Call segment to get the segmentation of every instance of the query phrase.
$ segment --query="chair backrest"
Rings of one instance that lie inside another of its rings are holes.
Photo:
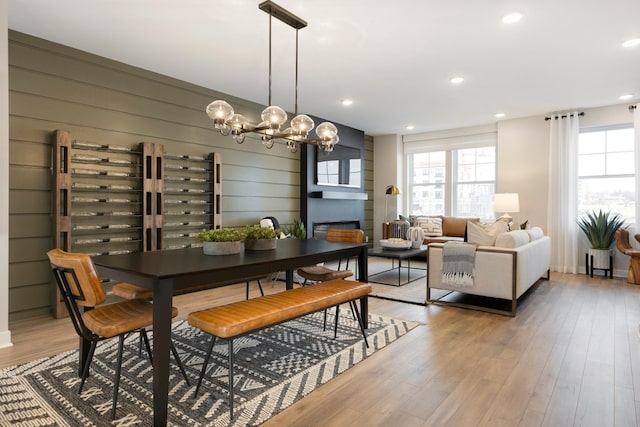
[[[102,303],[106,300],[106,295],[101,281],[97,273],[89,255],[76,253],[70,253],[57,249],[52,249],[47,253],[58,285],[63,296],[70,298],[70,301],[80,306],[87,307],[94,307]]]
[[[633,249],[629,241],[629,234],[628,230],[620,228],[616,232],[615,240],[616,246],[620,252],[624,254],[628,254],[628,251]]]
[[[364,240],[364,234],[363,230],[357,229],[346,229],[330,228],[327,230],[326,239],[327,241],[336,242],[342,242],[358,244],[362,244]]]

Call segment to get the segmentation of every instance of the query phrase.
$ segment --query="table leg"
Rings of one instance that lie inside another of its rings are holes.
[[[407,260],[407,270],[408,268],[407,275],[407,283],[411,282],[410,281],[410,270],[411,268],[410,263],[411,259],[409,257]]]
[[[363,246],[362,250],[358,256],[358,275],[357,279],[361,282],[366,283],[368,282],[368,246]],[[361,314],[363,321],[363,326],[366,330],[368,327],[368,308],[367,297],[361,299]]]
[[[285,277],[286,289],[288,290],[293,289],[293,270],[291,269],[287,269],[285,272]]]
[[[402,285],[401,284],[401,275],[402,261],[399,257],[398,262],[399,260],[398,275],[398,286]]]
[[[166,426],[168,410],[168,398],[170,363],[171,325],[172,319],[171,314],[172,308],[173,286],[172,282],[162,281],[155,281],[153,288],[153,371],[153,394],[154,426]]]

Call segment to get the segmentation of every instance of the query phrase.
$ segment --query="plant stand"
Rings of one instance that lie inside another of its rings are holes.
[[[592,277],[594,270],[603,270],[605,279],[608,274],[610,279],[613,279],[613,257],[612,250],[600,250],[590,249],[585,255],[585,259],[586,273]]]

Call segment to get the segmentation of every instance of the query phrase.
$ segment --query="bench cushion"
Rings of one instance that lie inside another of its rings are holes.
[[[343,303],[367,296],[371,291],[371,285],[356,281],[335,280],[300,288],[289,290],[279,293],[211,308],[195,312],[189,314],[188,321],[190,325],[220,338],[232,338],[295,318]]]

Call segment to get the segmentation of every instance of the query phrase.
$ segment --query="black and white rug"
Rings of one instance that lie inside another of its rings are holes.
[[[187,385],[174,362],[170,378],[169,415],[167,424],[177,426],[254,426],[260,424],[359,362],[391,343],[419,324],[370,314],[367,333],[370,347],[366,348],[356,321],[351,316],[348,305],[344,305],[339,318],[338,338],[333,338],[333,315],[329,315],[327,331],[323,331],[323,313],[316,313],[234,340],[234,421],[229,421],[227,366],[227,343],[223,340],[217,340],[208,371],[197,398],[193,395],[210,337],[182,321],[173,325],[173,340],[190,378],[191,386]],[[79,383],[77,351],[72,351],[0,371],[0,426],[96,426],[111,425],[110,412],[118,340],[100,343],[82,394],[77,393]],[[152,369],[145,351],[138,357],[137,334],[128,338],[123,361],[123,375],[120,386],[117,416],[113,425],[152,425]]]

